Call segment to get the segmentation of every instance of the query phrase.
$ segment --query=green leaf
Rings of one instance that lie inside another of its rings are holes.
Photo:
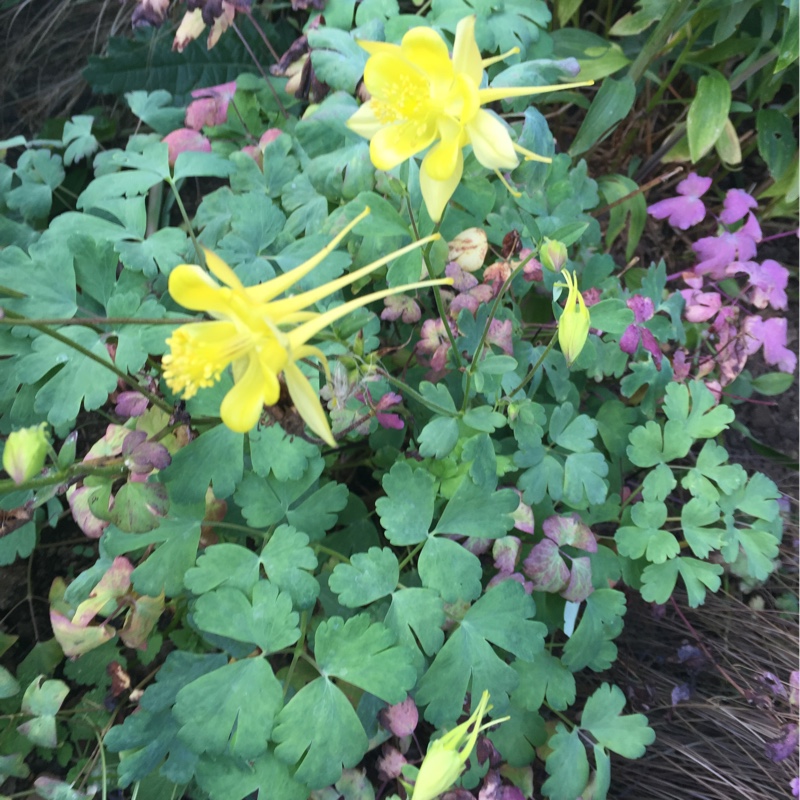
[[[229,750],[233,756],[243,759],[251,759],[265,753],[267,739],[271,734],[275,718],[282,705],[282,688],[265,659],[259,658],[247,658],[227,664],[194,680],[178,691],[173,712],[181,726],[178,735],[183,743],[194,752],[221,754]]]
[[[4,667],[0,666],[0,699],[5,699],[13,696],[19,692],[21,688],[19,684],[12,674]]]
[[[667,506],[662,502],[652,502],[644,501],[634,505],[631,510],[631,516],[634,526],[622,526],[615,532],[615,539],[619,554],[632,559],[637,559],[645,555],[650,562],[661,563],[676,556],[680,551],[680,546],[674,534],[660,528],[667,519]]]
[[[248,434],[250,445],[250,453],[255,473],[266,478],[271,472],[278,481],[299,480],[306,471],[311,460],[319,457],[319,447],[298,437],[289,437],[279,425],[255,428]]]
[[[419,556],[418,565],[419,575],[424,587],[437,591],[445,602],[470,601],[479,596],[481,592],[482,567],[479,558],[458,543],[448,538],[430,536],[426,542]]]
[[[319,583],[312,573],[317,568],[317,558],[312,549],[308,547],[309,537],[291,526],[281,525],[275,530],[262,551],[260,559],[268,578],[283,591],[290,595],[295,607],[299,609],[310,609],[316,601],[319,593]]]
[[[762,109],[756,113],[757,143],[759,153],[766,163],[771,176],[777,181],[787,173],[797,153],[797,139],[794,132],[792,120],[785,114],[775,109]]]
[[[513,693],[512,698],[519,706],[530,711],[538,711],[546,699],[549,706],[554,709],[563,711],[575,702],[576,694],[576,683],[572,672],[566,669],[560,660],[544,649],[530,661],[516,660],[512,665],[519,677],[519,686]]]
[[[760,375],[753,379],[751,384],[756,391],[765,396],[775,396],[781,394],[786,391],[793,385],[795,378],[794,374],[779,372],[773,372]]]
[[[684,457],[689,452],[693,439],[679,423],[668,421],[663,430],[657,422],[651,420],[643,425],[632,430],[629,437],[630,443],[627,449],[628,458],[636,465],[642,467],[652,467],[658,464],[665,463]]]
[[[60,156],[52,153],[46,149],[29,149],[21,154],[17,164],[16,177],[22,184],[7,192],[3,198],[8,208],[19,211],[26,221],[46,218],[51,211],[53,191],[63,182],[65,175]]]
[[[438,652],[444,641],[444,634],[442,627],[445,621],[445,617],[442,599],[438,593],[432,590],[423,588],[404,588],[393,593],[390,607],[386,615],[384,622],[395,634],[399,643],[405,646],[409,652],[416,653],[415,663],[420,673],[425,665],[425,661],[419,653],[419,647],[428,656],[433,656]]]
[[[172,106],[172,94],[162,89],[158,89],[152,92],[136,91],[125,93],[125,99],[133,114],[159,134],[165,135],[183,126],[185,115],[185,109]]]
[[[98,149],[97,139],[91,134],[94,117],[86,115],[77,115],[65,122],[62,137],[62,141],[65,147],[64,162],[67,166],[82,160],[86,159]]]
[[[731,88],[728,79],[718,71],[710,69],[698,81],[696,94],[689,107],[687,119],[687,133],[692,164],[698,162],[713,146],[722,132],[730,111],[731,99]]]
[[[274,753],[288,765],[298,765],[293,778],[312,789],[320,789],[335,783],[341,776],[343,767],[349,768],[357,765],[367,751],[368,740],[363,727],[351,704],[341,690],[325,677],[315,680],[303,687],[280,712],[272,737],[278,743]]]
[[[547,743],[550,750],[545,766],[549,777],[541,787],[543,794],[553,800],[574,800],[582,794],[587,785],[589,776],[589,763],[579,729],[575,728],[568,734],[562,723],[556,723],[556,732]]]
[[[572,453],[565,460],[564,469],[563,498],[575,508],[584,508],[600,505],[605,502],[608,490],[608,483],[604,480],[608,473],[608,462],[601,453]]]
[[[606,588],[595,590],[586,600],[586,606],[578,626],[564,646],[562,661],[573,673],[588,667],[595,671],[601,671],[610,667],[617,657],[617,649],[612,640],[622,632],[622,617],[625,613],[626,603],[624,593],[613,589]]]
[[[668,600],[674,589],[678,574],[683,577],[690,606],[696,608],[704,602],[707,588],[714,592],[720,588],[720,579],[723,569],[720,565],[712,564],[692,558],[680,557],[659,564],[652,564],[646,567],[642,574],[643,585],[641,590],[642,598],[649,602],[663,604]]]
[[[671,383],[667,388],[664,406],[667,417],[672,421],[682,426],[692,438],[710,438],[716,436],[728,427],[729,423],[733,421],[735,414],[729,406],[717,405],[713,393],[700,381],[690,381],[688,391],[684,384]],[[691,395],[691,410],[689,410],[689,399]]]
[[[621,715],[626,701],[622,690],[604,682],[585,703],[581,718],[581,727],[590,732],[599,743],[613,752],[630,759],[640,758],[644,754],[646,746],[655,742],[655,733],[647,724],[647,719],[643,714]]]
[[[253,760],[247,762],[223,756],[216,758],[205,757],[198,763],[195,777],[201,788],[208,793],[210,800],[230,800],[234,797],[247,797],[258,792],[261,797],[268,797],[272,800],[305,800],[308,796],[308,788],[292,778],[288,767],[276,758],[271,752],[267,751]]]
[[[683,534],[687,542],[696,556],[703,559],[707,558],[710,552],[721,548],[723,530],[719,528],[709,528],[708,526],[718,524],[721,516],[719,507],[715,502],[695,497],[685,504],[681,510],[681,525]]]
[[[59,329],[59,333],[68,340],[91,352],[101,363],[90,359],[67,344],[45,335],[38,336],[33,342],[31,353],[18,359],[16,363],[16,374],[21,383],[34,384],[51,373],[36,393],[34,410],[47,416],[48,422],[57,427],[71,425],[79,414],[82,406],[87,411],[100,408],[117,386],[117,377],[103,363],[111,364],[111,360],[103,340],[98,336],[97,332],[82,326],[72,326]]]
[[[626,405],[616,398],[611,398],[601,405],[595,416],[595,423],[603,443],[610,453],[621,456],[625,452],[629,437],[637,418],[636,410]]]
[[[746,471],[740,464],[728,464],[728,453],[726,449],[709,440],[704,445],[698,456],[695,467],[690,469],[681,480],[681,485],[692,493],[696,497],[714,503],[720,498],[720,491],[714,486],[714,482],[724,494],[731,494],[744,485],[747,479]]]
[[[418,436],[420,454],[424,457],[441,459],[450,454],[457,444],[459,437],[459,430],[458,421],[451,417],[444,417],[436,416],[427,423]]]
[[[171,500],[183,504],[195,503],[204,500],[210,483],[216,498],[224,499],[233,494],[243,475],[243,436],[221,424],[206,431],[174,454],[170,466],[159,473],[159,479],[169,487]]]
[[[606,248],[610,249],[614,242],[623,231],[629,218],[629,230],[625,240],[625,251],[626,259],[631,259],[641,238],[647,218],[647,206],[644,194],[638,191],[639,187],[634,181],[623,175],[615,174],[598,179],[598,188],[605,202],[609,205],[616,203],[609,211],[609,220],[606,230]],[[595,304],[591,311],[593,325],[602,330],[611,330],[595,323]]]
[[[189,151],[183,151],[178,156],[174,166],[173,181],[178,182],[190,177],[206,177],[225,178],[231,175],[235,170],[235,165],[227,159],[214,153]]]
[[[605,332],[616,334],[621,334],[635,321],[633,312],[621,298],[610,298],[601,301],[591,307],[591,325]]]
[[[489,406],[479,406],[468,410],[463,417],[463,421],[466,425],[474,430],[490,434],[505,426],[507,421],[503,415],[495,411]]]
[[[491,730],[488,734],[490,740],[499,751],[504,760],[512,767],[529,768],[536,758],[536,748],[545,744],[547,740],[547,731],[544,720],[538,713],[529,711],[516,705],[513,698],[507,710],[510,718]]]
[[[32,553],[37,541],[36,526],[35,521],[28,521],[0,538],[0,567],[12,564],[19,558],[26,558]]]
[[[435,478],[426,470],[413,470],[407,463],[399,462],[394,464],[389,472],[384,475],[382,483],[386,496],[377,500],[375,505],[387,538],[395,546],[413,545],[426,540],[433,517],[435,494]]]
[[[111,752],[129,751],[119,767],[120,787],[126,787],[152,773],[161,765],[160,774],[178,784],[187,783],[192,779],[198,758],[176,737],[180,726],[172,713],[172,707],[180,690],[202,676],[225,665],[228,659],[222,654],[203,655],[173,650],[168,656],[164,664],[156,674],[156,681],[146,689],[140,700],[138,712],[127,717],[122,725],[115,726],[106,734],[104,742]]]
[[[223,587],[206,593],[199,597],[195,604],[194,621],[201,630],[258,647],[266,654],[280,651],[294,644],[300,638],[299,616],[292,608],[291,598],[268,580],[260,580],[253,589],[251,602],[248,597],[236,589]]]
[[[339,596],[339,602],[344,606],[350,608],[367,605],[382,597],[391,594],[395,589],[399,580],[399,565],[396,557],[390,548],[371,547],[366,553],[356,553],[351,558],[350,564],[342,563],[335,567],[329,579],[329,588]]]
[[[311,60],[318,79],[337,90],[353,93],[363,74],[368,55],[366,51],[358,45],[349,32],[332,27],[320,27],[309,31],[308,38],[312,53]]]
[[[615,125],[627,116],[635,100],[636,92],[633,80],[626,76],[618,80],[606,78],[598,91],[568,152],[574,157],[585,152],[608,136]]]
[[[227,543],[208,546],[197,559],[197,565],[186,572],[184,582],[187,589],[197,595],[222,587],[236,589],[245,594],[249,595],[259,578],[259,557],[242,545]]]
[[[314,645],[315,658],[324,675],[343,679],[391,704],[401,702],[415,683],[416,675],[408,649],[401,645],[397,645],[394,633],[382,623],[372,622],[368,614],[360,614],[345,621],[338,617],[332,617],[322,622],[316,630]]]
[[[571,403],[567,402],[553,409],[549,427],[549,438],[556,444],[573,452],[584,453],[591,452],[594,448],[591,441],[597,433],[597,428],[593,420],[585,415],[575,416],[575,410]]]
[[[59,711],[64,700],[69,692],[69,687],[61,680],[44,680],[43,674],[32,682],[27,688],[22,699],[21,708],[22,713],[37,716],[53,716]]]
[[[454,722],[460,716],[465,695],[471,680],[471,693],[475,704],[485,689],[491,692],[493,704],[498,714],[502,714],[508,703],[508,696],[518,685],[518,674],[494,651],[492,644],[523,660],[531,661],[543,648],[546,629],[543,623],[532,621],[535,613],[534,603],[516,581],[504,581],[486,592],[467,612],[460,625],[450,636],[419,683],[417,703],[428,706],[424,715],[433,725],[440,726]]]
[[[462,458],[464,462],[471,462],[469,474],[473,482],[484,491],[495,491],[497,484],[497,459],[492,438],[488,434],[482,433],[471,438],[465,442],[462,452]]]
[[[666,500],[675,488],[677,486],[677,482],[671,469],[666,464],[660,464],[648,473],[642,484],[642,496],[645,501],[652,502],[662,502]]]
[[[484,539],[501,537],[514,526],[513,513],[519,505],[519,498],[513,490],[503,489],[496,491],[489,491],[474,485],[471,481],[465,480],[459,486],[445,508],[433,532],[440,533],[464,535]]]

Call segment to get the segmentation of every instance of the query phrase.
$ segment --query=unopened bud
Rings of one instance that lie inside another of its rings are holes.
[[[539,257],[542,265],[547,269],[556,273],[560,272],[566,263],[567,259],[567,248],[562,242],[545,237],[544,241],[540,247]]]
[[[12,432],[8,437],[3,453],[3,467],[18,486],[38,475],[43,468],[48,450],[48,441],[46,431],[46,423]]]

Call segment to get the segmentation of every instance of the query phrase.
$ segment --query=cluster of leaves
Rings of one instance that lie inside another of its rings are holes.
[[[292,409],[269,409],[264,424],[243,435],[219,424],[219,403],[232,384],[230,375],[179,407],[160,377],[167,332],[186,317],[166,292],[168,273],[203,245],[219,254],[248,286],[272,278],[309,258],[368,205],[372,212],[350,241],[301,282],[303,290],[317,287],[429,232],[414,160],[387,175],[371,166],[368,144],[345,128],[364,63],[356,38],[396,40],[420,19],[391,2],[329,2],[323,25],[307,33],[314,71],[332,92],[307,111],[277,82],[242,74],[233,86],[196,99],[224,100],[227,113],[198,124],[166,91],[130,86],[125,100],[143,127],[119,149],[100,150],[72,209],[50,217],[70,167],[98,151],[90,118],[74,117],[58,142],[26,143],[14,166],[0,163],[0,284],[3,292],[1,432],[46,421],[64,445],[31,486],[9,487],[0,504],[13,524],[0,540],[0,565],[28,556],[65,510],[96,546],[96,561],[70,581],[56,580],[50,598],[53,639],[36,645],[13,672],[0,668],[0,777],[26,778],[33,751],[66,765],[66,782],[36,781],[42,797],[87,798],[101,779],[152,797],[244,798],[252,793],[301,800],[313,790],[374,797],[373,776],[362,771],[370,748],[419,764],[418,739],[452,727],[488,690],[494,718],[511,717],[487,735],[505,768],[472,758],[463,788],[510,786],[531,797],[535,774],[552,800],[607,796],[611,753],[637,759],[654,739],[643,715],[626,714],[622,690],[605,683],[589,697],[577,697],[575,673],[606,670],[615,660],[629,590],[664,604],[680,580],[692,606],[717,589],[725,568],[754,582],[771,573],[782,531],[774,483],[731,463],[718,438],[735,416],[704,384],[676,374],[675,354],[692,334],[681,293],[669,291],[664,262],[620,275],[592,211],[610,198],[611,175],[601,185],[566,154],[514,170],[517,199],[468,155],[463,179],[439,227],[445,242],[397,260],[371,280],[397,287],[427,273],[460,276],[442,318],[432,297],[419,295],[385,321],[364,309],[337,323],[320,346],[335,366],[327,395],[343,450],[327,453],[290,424]],[[620,49],[567,29],[548,34],[549,12],[544,2],[433,0],[426,22],[450,33],[465,14],[478,14],[479,43],[487,54],[520,47],[511,67],[492,66],[491,77],[511,86],[550,81],[574,71],[576,56],[589,77],[603,77],[628,64]],[[559,278],[531,260],[546,237],[565,243],[590,307],[593,332],[572,368],[551,344]],[[614,121],[603,104],[631,76],[600,90],[570,154],[585,153]],[[549,155],[555,149],[543,114],[521,104],[517,138],[522,145]],[[200,152],[171,152],[169,136],[192,118],[204,137]],[[422,711],[422,727],[398,734],[386,713],[409,700]],[[426,322],[442,325],[434,380],[421,337]],[[103,415],[105,424],[76,450],[74,432]],[[204,189],[191,218],[185,200],[197,180]],[[484,242],[477,255],[464,256],[464,241]],[[563,22],[581,3],[558,3]],[[400,771],[383,773],[401,791]]]

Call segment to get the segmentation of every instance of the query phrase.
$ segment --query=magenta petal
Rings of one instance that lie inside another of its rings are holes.
[[[736,189],[732,189],[728,191],[724,200],[724,209],[720,215],[720,220],[724,223],[729,225],[740,220],[747,214],[749,210],[757,207],[758,203],[752,196],[742,190]]]
[[[633,355],[637,350],[640,339],[639,327],[634,324],[627,326],[619,342],[620,349],[624,352]]]
[[[698,198],[704,194],[710,187],[712,183],[712,178],[699,176],[695,172],[691,172],[686,178],[677,185],[676,192],[681,195]]]
[[[211,143],[207,138],[198,132],[189,128],[183,128],[173,131],[161,140],[168,144],[170,165],[174,165],[179,154],[183,152],[211,152]]]
[[[669,224],[676,228],[685,230],[700,222],[704,219],[706,212],[705,206],[701,200],[691,197],[677,197],[668,199],[655,203],[647,208],[647,213],[659,220],[668,218]]]
[[[641,295],[634,295],[627,300],[627,305],[634,313],[635,323],[641,323],[651,319],[654,315],[654,305],[652,300],[648,297]]]
[[[763,344],[763,352],[765,360],[768,364],[777,366],[780,371],[793,373],[797,365],[797,356],[786,347],[787,329],[787,319],[776,317],[764,321],[761,327],[761,336]]]
[[[645,350],[651,353],[652,357],[657,369],[660,371],[662,362],[663,354],[654,336],[651,331],[644,327],[640,329],[642,344]]]

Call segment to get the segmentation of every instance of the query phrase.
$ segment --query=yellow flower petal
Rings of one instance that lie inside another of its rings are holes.
[[[347,120],[346,126],[364,138],[371,139],[384,124],[377,117],[374,111],[373,104],[371,100],[361,105],[358,110]]]
[[[232,430],[239,433],[245,433],[252,429],[258,422],[263,411],[265,391],[273,381],[277,384],[277,377],[265,373],[256,355],[251,355],[246,362],[246,369],[223,399],[220,409],[220,413],[223,423]]]
[[[181,264],[175,267],[170,273],[168,281],[168,288],[171,295],[176,302],[188,309],[195,310],[205,310],[215,314],[229,308],[229,300],[230,292],[224,292],[209,274],[196,265]]]
[[[464,73],[478,87],[481,83],[483,75],[483,65],[480,52],[475,39],[475,32],[476,15],[471,15],[461,20],[457,25],[453,53],[453,68],[457,74]]]
[[[336,447],[336,442],[330,429],[327,418],[319,399],[318,395],[296,364],[290,362],[284,372],[285,380],[292,400],[298,412],[312,430],[316,434],[332,447]]]
[[[481,110],[467,127],[468,136],[473,147],[473,152],[480,163],[489,169],[514,169],[519,163],[515,151],[514,144],[504,123],[487,111]]]
[[[463,153],[459,149],[456,167],[450,177],[444,180],[438,181],[430,175],[423,160],[420,172],[420,186],[425,204],[432,221],[439,222],[446,206],[456,189],[463,173]]]
[[[211,251],[204,248],[204,253],[207,267],[215,277],[232,289],[243,290],[244,288],[241,282],[234,272],[221,258]]]
[[[594,84],[594,81],[585,81],[563,84],[542,86],[540,87],[495,87],[480,89],[479,92],[481,105],[483,105],[501,100],[566,90],[570,89],[590,86]]]
[[[435,119],[432,118],[421,123],[415,121],[399,123],[395,125],[383,128],[374,135],[370,143],[370,153],[371,159],[376,168],[384,170],[392,169],[428,147],[435,141],[437,131]]]
[[[415,66],[425,72],[435,91],[446,92],[453,75],[453,65],[450,58],[447,46],[439,34],[429,27],[416,27],[408,31],[403,37],[401,44],[402,57]]]
[[[561,349],[569,367],[576,360],[583,348],[588,336],[590,325],[590,315],[583,298],[578,288],[577,276],[573,271],[572,276],[565,268],[561,273],[567,282],[568,295],[564,311],[558,322],[558,338]]]
[[[452,118],[444,117],[439,120],[440,141],[434,145],[425,157],[423,162],[424,168],[432,179],[438,181],[447,181],[456,171],[462,147],[461,139],[462,127]]]

